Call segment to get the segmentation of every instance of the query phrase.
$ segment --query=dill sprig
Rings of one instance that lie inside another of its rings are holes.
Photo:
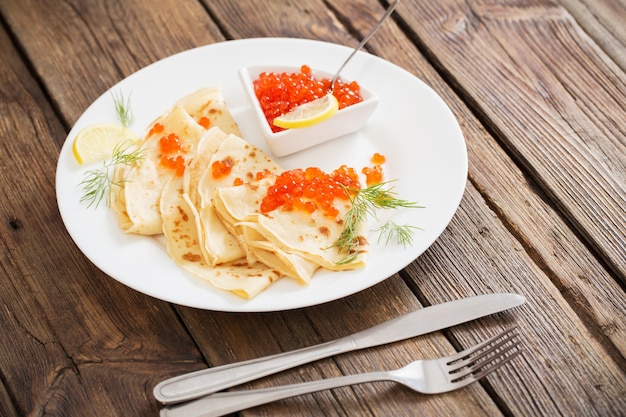
[[[341,234],[333,246],[338,248],[339,253],[345,253],[345,257],[339,260],[337,264],[347,264],[357,258],[360,244],[359,231],[359,225],[365,221],[368,215],[376,217],[376,209],[421,208],[417,203],[397,198],[393,188],[388,186],[390,182],[383,182],[360,189],[345,189],[350,197],[351,208],[346,213],[344,217],[344,224]],[[387,244],[393,237],[402,245],[410,244],[415,226],[399,225],[390,221],[377,230],[386,237]]]
[[[391,220],[385,223],[378,229],[375,231],[379,232],[378,242],[384,240],[386,245],[387,245],[393,240],[404,247],[412,243],[413,233],[416,230],[424,230],[416,226],[408,225],[399,225]]]
[[[123,181],[113,181],[109,170],[120,164],[129,165],[137,162],[144,158],[143,153],[144,149],[140,148],[131,149],[134,144],[127,142],[116,145],[113,151],[112,158],[103,162],[102,168],[86,171],[79,186],[82,186],[83,194],[80,199],[80,203],[87,203],[87,207],[95,206],[96,209],[104,199],[108,206],[109,200],[106,198],[112,186],[121,186]]]
[[[114,104],[117,117],[120,122],[124,127],[128,128],[134,121],[134,117],[132,111],[130,100],[130,95],[125,99],[122,93],[115,94],[114,92],[111,92]]]

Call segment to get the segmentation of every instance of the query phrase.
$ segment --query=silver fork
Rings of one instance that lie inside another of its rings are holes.
[[[420,393],[429,394],[443,393],[465,387],[496,370],[519,354],[521,350],[514,326],[492,338],[456,354],[436,359],[415,361],[402,368],[395,370],[351,375],[290,385],[259,389],[215,393],[193,401],[163,408],[160,413],[161,417],[216,417],[286,398],[349,385],[380,381],[393,381],[404,385]]]

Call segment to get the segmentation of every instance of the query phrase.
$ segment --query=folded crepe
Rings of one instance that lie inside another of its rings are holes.
[[[274,180],[283,170],[269,156],[240,137],[239,129],[229,112],[218,89],[206,88],[181,99],[168,111],[153,122],[144,142],[140,146],[143,157],[138,163],[116,165],[112,179],[117,186],[111,189],[110,203],[124,232],[148,235],[164,234],[167,253],[182,268],[217,287],[247,299],[257,295],[283,275],[307,284],[320,267],[332,270],[346,270],[364,266],[368,248],[364,230],[359,230],[361,244],[357,258],[347,263],[341,262],[345,257],[334,245],[342,230],[342,219],[351,205],[346,201],[336,204],[339,214],[331,219],[318,210],[310,214],[300,210],[277,210],[264,214],[260,212],[260,204]],[[161,163],[165,152],[160,145],[161,138],[176,134],[178,147],[175,156],[183,159],[182,173]]]
[[[209,282],[217,288],[231,292],[245,299],[253,298],[275,281],[280,278],[281,274],[262,263],[248,264],[245,259],[229,262],[214,266],[206,263],[200,249],[197,225],[188,199],[184,194],[184,181],[182,177],[174,176],[165,184],[160,204],[163,222],[163,231],[166,238],[168,255],[180,266],[194,275]]]
[[[211,199],[216,189],[231,186],[236,182],[244,183],[255,180],[257,174],[266,172],[279,173],[283,171],[266,153],[234,134],[228,134],[218,128],[212,128],[203,136],[198,145],[196,154],[192,161],[185,171],[184,180],[184,194],[190,205],[195,217],[198,231],[201,249],[206,262],[212,266],[241,259],[245,256],[237,238],[223,223],[216,214]],[[226,168],[214,173],[214,166]]]
[[[155,120],[141,145],[142,159],[136,163],[128,165],[124,164],[116,165],[112,176],[116,187],[111,187],[110,204],[118,219],[119,224],[124,232],[148,235],[161,234],[163,226],[159,206],[159,202],[164,186],[175,173],[173,169],[161,164],[162,153],[160,145],[161,138],[170,134],[177,134],[181,150],[176,156],[182,157],[187,165],[196,151],[197,144],[207,130],[213,127],[218,127],[225,132],[239,134],[239,129],[228,109],[219,89],[211,87],[199,90],[181,99],[167,112]],[[157,125],[161,129],[154,129]]]
[[[260,203],[275,180],[272,176],[259,181],[236,186],[217,188],[214,195],[213,204],[218,215],[227,228],[236,235],[249,261],[259,260],[287,276],[297,279],[300,283],[308,283],[317,269],[321,267],[336,271],[360,268],[364,266],[368,250],[365,225],[359,225],[358,236],[361,243],[355,258],[348,262],[343,262],[346,258],[346,254],[339,251],[335,244],[343,229],[343,218],[350,207],[349,201],[334,204],[339,213],[334,217],[329,217],[319,210],[309,213],[298,209],[288,210],[277,209],[265,214],[260,212]]]

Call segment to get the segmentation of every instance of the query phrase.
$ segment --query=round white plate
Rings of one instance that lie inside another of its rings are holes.
[[[375,152],[383,154],[387,161],[384,166],[385,180],[397,180],[393,184],[399,198],[417,202],[425,208],[382,211],[371,228],[391,218],[397,223],[414,225],[424,229],[415,233],[412,246],[405,247],[377,242],[377,236],[373,231],[369,236],[371,252],[365,269],[345,272],[318,272],[309,286],[303,286],[285,277],[252,300],[244,300],[187,274],[167,256],[162,238],[123,234],[118,226],[114,213],[104,205],[94,208],[79,202],[83,191],[79,185],[86,171],[99,168],[101,164],[79,166],[72,155],[72,140],[81,128],[94,123],[117,122],[112,95],[120,93],[129,98],[135,119],[131,128],[142,136],[150,123],[183,96],[207,86],[219,87],[246,140],[268,151],[238,76],[239,68],[256,65],[308,65],[321,71],[334,72],[351,52],[351,48],[312,40],[278,38],[259,38],[218,43],[182,52],[152,64],[124,79],[90,105],[71,130],[59,156],[56,178],[57,197],[61,216],[71,237],[84,254],[101,270],[118,281],[145,294],[173,303],[204,309],[238,312],[276,311],[310,306],[341,298],[375,285],[399,271],[418,257],[437,239],[454,215],[464,192],[467,175],[467,153],[461,130],[450,109],[432,89],[408,72],[384,60],[364,52],[359,52],[342,72],[342,78],[356,80],[379,96],[379,105],[364,129],[292,155],[275,160],[286,169],[314,166],[330,171],[344,164],[358,169],[371,164],[370,159]]]

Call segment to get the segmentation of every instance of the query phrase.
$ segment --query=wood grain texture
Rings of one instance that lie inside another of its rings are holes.
[[[90,103],[120,80],[143,67],[173,54],[208,43],[225,40],[200,3],[193,1],[163,1],[156,8],[154,3],[148,0],[127,2],[121,1],[101,2],[96,0],[84,1],[76,0],[61,2],[52,7],[47,7],[39,0],[26,0],[22,2],[2,1],[0,9],[5,16],[10,30],[19,34],[26,56],[41,77],[42,83],[65,122],[71,126]],[[47,15],[45,23],[33,25],[32,22],[40,22],[44,10]],[[136,36],[132,34],[141,32],[142,36]]]
[[[482,117],[501,144],[548,195],[552,202],[575,227],[610,267],[622,283],[626,282],[626,255],[623,249],[626,238],[626,215],[622,209],[626,204],[626,133],[622,122],[626,115],[626,79],[617,66],[608,64],[604,53],[586,37],[564,9],[539,2],[518,2],[513,6],[497,2],[477,2],[469,4],[454,0],[433,3],[417,2],[415,6],[401,8],[400,13],[419,39],[436,57],[437,61],[459,87],[459,92],[475,105],[474,111]]]
[[[50,104],[10,43],[6,33],[1,32],[0,39],[3,61],[0,88],[2,115],[0,151],[2,196],[11,196],[0,201],[2,217],[0,245],[2,249],[2,281],[0,320],[7,335],[0,343],[3,381],[19,414],[84,415],[122,415],[124,410],[109,410],[94,400],[104,393],[123,395],[114,369],[127,368],[130,376],[135,368],[142,369],[143,407],[152,387],[144,381],[151,376],[155,384],[171,367],[164,360],[189,368],[202,359],[169,305],[145,296],[115,282],[91,265],[77,249],[65,231],[57,209],[54,188],[56,156],[65,133]],[[70,79],[55,87],[78,93]],[[100,372],[91,384],[86,378],[95,363]]]
[[[571,15],[575,18],[578,23],[622,70],[626,72],[626,25],[623,24],[626,19],[626,1],[622,0],[610,0],[606,1],[586,0],[557,0],[561,5],[566,8]]]
[[[428,298],[446,297],[450,294],[468,295],[484,291],[521,293],[527,297],[527,303],[517,310],[515,322],[522,330],[525,350],[522,361],[528,362],[522,369],[532,369],[534,373],[521,376],[516,368],[511,366],[494,377],[515,381],[504,384],[493,383],[493,387],[501,398],[505,398],[515,415],[545,415],[549,403],[548,415],[614,415],[626,406],[623,399],[626,388],[623,371],[599,345],[595,335],[588,331],[559,291],[518,242],[508,234],[498,218],[483,204],[481,195],[468,187],[465,200],[447,231],[433,247],[432,255],[410,265],[408,269],[416,286],[429,293]],[[434,273],[440,270],[448,271],[451,276],[448,282],[436,286],[428,285]],[[457,336],[465,346],[475,343],[476,339],[464,337],[462,330]],[[579,393],[573,397],[563,398],[560,393],[565,390]],[[533,401],[540,401],[545,405],[540,409],[532,410]],[[440,245],[446,249],[440,253],[435,252],[435,247]],[[601,379],[605,382],[600,386],[590,382]],[[576,367],[569,367],[570,362],[578,363]]]

